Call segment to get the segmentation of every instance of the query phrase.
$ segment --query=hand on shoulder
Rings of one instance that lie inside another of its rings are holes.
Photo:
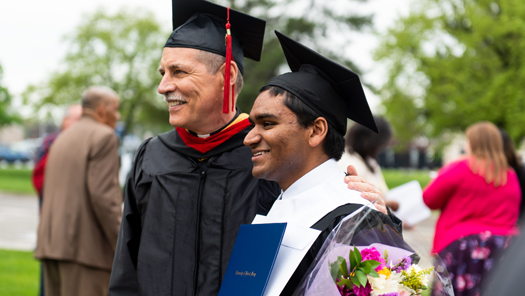
[[[345,183],[347,183],[349,189],[355,190],[361,192],[361,196],[365,199],[371,202],[376,201],[375,206],[377,210],[387,215],[388,215],[384,199],[382,197],[382,193],[372,184],[362,178],[358,176],[357,172],[354,166],[350,165],[347,168],[347,175],[344,179]]]

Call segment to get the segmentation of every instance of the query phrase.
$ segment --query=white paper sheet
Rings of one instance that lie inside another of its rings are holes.
[[[282,291],[298,266],[306,254],[321,232],[321,231],[288,223],[282,243],[268,283],[265,291],[264,296],[278,296]],[[276,221],[265,216],[257,215],[252,223],[253,224],[278,223],[284,221]]]
[[[424,204],[422,196],[422,190],[418,181],[414,180],[394,188],[387,193],[385,199],[395,201],[399,203],[399,207],[395,214],[398,217],[404,222],[412,226],[430,217],[431,213],[430,209]]]

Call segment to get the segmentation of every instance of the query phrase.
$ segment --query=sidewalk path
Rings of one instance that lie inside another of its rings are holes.
[[[25,250],[30,251],[34,250],[36,242],[36,232],[38,225],[38,202],[36,196],[26,196],[3,193],[0,192],[0,249],[6,249]],[[437,212],[433,212],[431,217],[423,221],[412,230],[403,230],[403,235],[408,244],[412,246],[422,257],[421,265],[426,266],[431,263],[430,251],[434,233],[435,224],[439,214]]]
[[[33,251],[36,243],[36,234],[38,223],[38,201],[36,196],[29,196],[9,194],[0,192],[0,249],[5,249]]]
[[[416,225],[413,230],[403,230],[403,236],[406,242],[421,256],[421,260],[419,264],[421,267],[426,268],[431,267],[433,262],[432,256],[430,254],[431,249],[435,230],[435,225],[439,216],[439,212],[433,211],[430,217]]]

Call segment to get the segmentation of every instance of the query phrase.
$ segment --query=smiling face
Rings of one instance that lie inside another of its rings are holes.
[[[222,113],[223,88],[223,72],[218,71],[214,74],[210,74],[205,65],[197,59],[198,50],[189,48],[164,48],[159,71],[162,76],[162,80],[158,88],[158,92],[165,96],[165,100],[168,104],[170,116],[169,122],[172,126],[188,129],[199,134],[208,134],[220,128],[230,121],[233,115]]]
[[[310,147],[308,141],[310,130],[301,126],[297,120],[297,116],[288,108],[283,103],[283,95],[273,96],[268,91],[264,91],[257,98],[250,113],[250,118],[253,128],[245,138],[244,144],[250,147],[254,155],[252,159],[253,165],[252,173],[254,177],[278,182],[283,190],[285,190],[298,179],[311,169],[306,166]]]

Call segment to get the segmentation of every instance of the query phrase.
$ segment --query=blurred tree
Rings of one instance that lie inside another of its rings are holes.
[[[12,99],[12,95],[9,92],[7,88],[3,84],[3,69],[0,64],[0,127],[14,122],[19,122],[20,120],[19,116],[10,109]]]
[[[157,71],[164,43],[170,32],[164,32],[152,13],[143,9],[132,11],[124,9],[112,15],[100,10],[85,17],[71,35],[65,36],[70,46],[67,54],[59,70],[52,74],[48,80],[41,84],[29,86],[22,96],[26,102],[32,102],[38,110],[43,107],[60,105],[78,102],[83,91],[91,85],[104,85],[113,89],[119,94],[121,101],[120,109],[124,123],[124,133],[131,130],[138,121],[142,126],[151,127],[161,127],[160,130],[168,130],[172,128],[168,123],[169,114],[161,96],[157,94],[157,87],[160,80],[160,76]]]
[[[167,123],[168,113],[163,102],[156,90],[160,77],[157,72],[163,46],[170,32],[161,32],[159,25],[152,14],[144,10],[132,12],[124,10],[114,15],[109,15],[102,10],[88,16],[67,39],[70,47],[61,70],[52,74],[49,80],[40,85],[28,87],[24,94],[25,100],[35,102],[37,108],[70,103],[79,99],[81,93],[87,86],[95,84],[108,86],[116,90],[121,97],[121,109],[122,117],[128,130],[137,122],[143,125],[170,127]],[[371,16],[355,15],[350,8],[351,3],[363,2],[367,0],[341,0],[337,6],[322,0],[253,0],[237,1],[216,0],[216,2],[267,20],[265,42],[261,62],[245,59],[245,84],[237,105],[245,112],[249,112],[260,88],[272,77],[280,73],[281,66],[286,65],[285,58],[273,30],[277,29],[284,33],[359,73],[358,67],[345,57],[345,48],[350,45],[349,35],[340,33],[361,30],[371,25]],[[333,40],[338,40],[343,47],[334,46]]]
[[[283,52],[273,30],[277,30],[283,33],[360,74],[360,69],[354,64],[352,60],[347,58],[347,49],[352,46],[352,38],[356,36],[349,33],[371,28],[372,20],[372,15],[361,15],[355,13],[358,4],[368,0],[339,0],[335,1],[315,0],[216,0],[218,4],[225,5],[257,17],[267,20],[266,31],[262,56],[259,63],[245,58],[245,83],[237,104],[243,112],[249,112],[262,86],[267,83],[269,79],[285,71],[289,71]]]
[[[382,43],[376,52],[376,59],[386,62],[389,70],[388,80],[380,91],[387,115],[396,129],[398,138],[405,144],[415,137],[422,135],[433,137],[445,135],[450,131],[462,131],[469,125],[482,120],[488,120],[506,129],[515,141],[521,140],[525,135],[525,88],[521,85],[525,79],[525,60],[523,54],[525,50],[525,2],[516,0],[426,0],[414,3],[413,10],[409,16],[401,19],[383,37]]]

